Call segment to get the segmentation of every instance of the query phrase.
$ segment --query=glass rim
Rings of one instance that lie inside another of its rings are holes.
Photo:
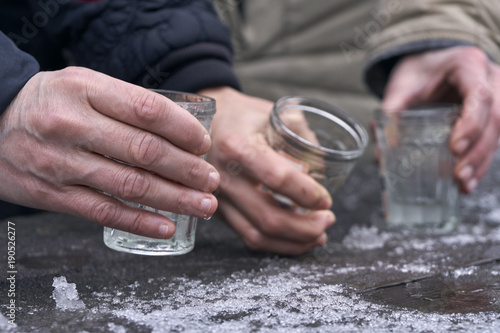
[[[430,104],[422,104],[409,107],[402,110],[394,110],[390,112],[386,109],[380,107],[375,110],[375,118],[378,120],[391,119],[416,120],[426,119],[435,120],[440,120],[444,123],[450,123],[457,119],[446,115],[450,114],[459,115],[463,105],[456,103],[432,103]]]
[[[215,105],[216,101],[214,98],[207,96],[195,93],[181,91],[161,89],[147,89],[157,93],[167,98],[176,103],[180,103],[188,105],[209,105],[213,104],[213,112],[215,112]],[[170,96],[174,97],[175,96],[186,96],[194,99],[192,100],[180,100],[178,101],[171,98]],[[207,113],[212,111],[210,110],[204,110],[202,111]],[[197,98],[199,100],[193,100]]]
[[[297,96],[286,96],[279,99],[274,105],[272,110],[271,119],[275,119],[289,138],[299,143],[302,147],[307,149],[317,155],[326,155],[325,158],[336,160],[350,160],[358,158],[363,154],[369,142],[368,135],[365,128],[355,119],[345,112],[338,108],[328,103],[312,98]],[[289,106],[298,109],[316,113],[326,118],[343,128],[353,137],[357,144],[358,148],[351,150],[337,150],[321,146],[313,143],[303,138],[287,127],[280,117],[279,109],[287,109],[283,104],[286,101],[297,102]],[[303,102],[308,102],[314,106],[304,105]]]

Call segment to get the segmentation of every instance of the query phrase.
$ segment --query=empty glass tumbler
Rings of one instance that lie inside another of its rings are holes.
[[[383,187],[382,198],[385,218],[389,228],[423,228],[429,230],[445,232],[454,229],[459,221],[459,191],[453,177],[455,159],[449,148],[449,138],[454,124],[460,113],[460,107],[456,105],[436,105],[430,106],[416,107],[393,113],[388,113],[378,109],[375,115],[377,123],[376,131],[377,143],[381,151],[380,165]]]
[[[140,204],[121,200],[131,206],[155,212],[165,216],[175,223],[176,230],[173,236],[169,239],[156,239],[137,235],[119,230],[106,227],[104,229],[104,243],[109,247],[119,251],[137,254],[160,256],[161,255],[178,255],[186,253],[194,249],[197,218],[195,217],[173,213],[156,209]],[[162,90],[153,90],[165,96],[187,110],[198,119],[203,126],[208,130],[216,110],[215,100],[208,97],[190,93]]]
[[[266,135],[267,141],[271,147],[285,157],[299,169],[319,182],[332,194],[342,185],[350,173],[356,162],[362,155],[368,143],[368,136],[365,129],[360,123],[343,111],[325,102],[305,97],[293,96],[280,98],[274,105]],[[281,204],[294,208],[298,208],[290,199],[274,192],[274,196]]]

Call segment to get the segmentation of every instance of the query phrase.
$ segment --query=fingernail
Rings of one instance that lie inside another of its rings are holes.
[[[469,192],[471,192],[475,189],[478,184],[478,181],[474,178],[470,180],[467,184],[467,188]]]
[[[159,228],[159,236],[164,239],[169,238],[168,235],[169,228],[168,224],[161,224]]]
[[[457,154],[462,154],[468,147],[470,143],[471,142],[467,139],[462,139],[458,141],[455,146],[455,150]]]
[[[323,233],[316,241],[316,243],[315,241],[316,246],[322,246],[326,244],[328,240],[328,237],[326,233]]]
[[[316,209],[320,210],[323,209],[327,209],[331,207],[332,203],[332,199],[328,191],[324,188],[322,188],[321,199],[315,208]]]
[[[211,140],[210,136],[208,132],[207,131],[204,137],[203,147],[203,151],[206,152],[210,149],[211,145]]]
[[[209,191],[214,191],[219,185],[220,180],[218,172],[214,171],[213,171],[209,173]]]
[[[458,175],[461,180],[465,182],[467,180],[471,177],[473,173],[473,169],[472,166],[468,165],[467,165],[460,170],[459,175]]]
[[[331,225],[335,220],[335,216],[334,216],[333,212],[328,210],[328,211],[321,212],[317,215],[316,219],[318,222],[322,222],[327,225]]]
[[[322,198],[318,205],[314,208],[318,210],[324,209],[328,209],[330,208],[332,204],[332,200],[330,196]]]
[[[324,197],[322,201],[322,204],[326,205],[323,207],[327,208],[330,208],[332,204],[332,198],[328,191],[325,188],[324,191]]]
[[[210,214],[211,209],[212,205],[212,200],[208,199],[210,198],[206,198],[201,200],[201,204],[200,208],[201,210],[204,214],[204,218],[208,217]]]

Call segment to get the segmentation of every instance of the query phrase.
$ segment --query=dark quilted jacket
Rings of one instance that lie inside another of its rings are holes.
[[[108,0],[89,2],[65,0],[3,0],[0,4],[0,94],[0,113],[5,108],[30,77],[40,70],[58,69],[70,65],[84,66],[145,87],[171,89],[195,92],[203,88],[226,85],[238,88],[238,83],[231,67],[230,33],[217,17],[210,0]]]

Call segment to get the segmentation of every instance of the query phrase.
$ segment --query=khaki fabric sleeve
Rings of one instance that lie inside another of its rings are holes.
[[[365,80],[373,91],[380,95],[380,86],[385,84],[388,74],[399,57],[409,53],[460,45],[474,45],[486,52],[493,61],[500,63],[500,0],[379,0],[375,9],[374,16],[380,18],[377,23],[383,22],[383,27],[379,30],[370,35],[370,43],[365,71]]]

